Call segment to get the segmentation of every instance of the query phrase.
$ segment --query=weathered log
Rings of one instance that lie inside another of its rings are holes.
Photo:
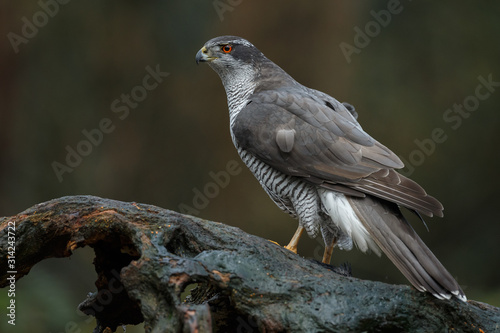
[[[90,295],[79,307],[84,312],[97,318],[96,332],[103,332],[107,327],[113,331],[120,325],[145,323],[146,332],[363,332],[500,332],[500,309],[480,302],[441,301],[404,285],[393,285],[343,276],[329,266],[303,258],[267,240],[248,234],[237,228],[185,215],[150,205],[123,202],[90,196],[70,196],[36,205],[15,216],[2,218],[0,226],[0,287],[8,286],[8,227],[15,225],[16,241],[16,280],[27,274],[33,266],[45,258],[70,256],[75,248],[86,246],[93,247],[96,256],[94,262],[98,276],[96,293]],[[192,286],[196,286],[187,297],[183,297]]]

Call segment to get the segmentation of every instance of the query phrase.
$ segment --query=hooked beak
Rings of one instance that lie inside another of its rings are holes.
[[[208,62],[213,60],[217,58],[218,57],[213,57],[209,55],[209,50],[204,46],[197,52],[196,57],[196,63],[198,64],[201,62]]]

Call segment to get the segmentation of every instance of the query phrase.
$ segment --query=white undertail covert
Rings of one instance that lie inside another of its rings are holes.
[[[347,200],[344,194],[325,189],[319,188],[318,193],[323,206],[327,213],[335,224],[350,237],[359,249],[363,252],[370,250],[380,256],[381,252],[380,249],[373,240],[366,228],[365,228]]]

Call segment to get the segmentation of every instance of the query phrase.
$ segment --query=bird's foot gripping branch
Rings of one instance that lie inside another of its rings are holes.
[[[6,293],[9,289],[8,258],[8,225],[16,224],[16,280],[25,276],[35,264],[46,258],[70,256],[77,247],[91,246],[95,252],[94,264],[98,274],[97,287],[79,307],[85,313],[96,317],[97,325],[96,332],[102,332],[108,327],[113,331],[120,325],[144,323],[147,332],[244,332],[365,331],[391,330],[396,331],[429,332],[449,330],[494,332],[500,320],[500,309],[479,302],[442,301],[408,287],[361,280],[340,275],[329,266],[305,259],[267,240],[248,234],[237,228],[184,215],[149,205],[122,202],[89,196],[72,196],[41,203],[17,215],[0,219],[0,283]]]

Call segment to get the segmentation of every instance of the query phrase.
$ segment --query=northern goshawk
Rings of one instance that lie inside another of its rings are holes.
[[[295,252],[304,228],[310,237],[316,237],[321,231],[325,244],[323,262],[329,263],[334,246],[350,251],[354,243],[362,252],[372,251],[379,255],[382,250],[407,278],[417,290],[430,292],[439,299],[449,299],[454,296],[466,302],[466,296],[456,281],[417,235],[400,211],[400,205],[418,214],[443,216],[441,203],[427,194],[421,186],[395,171],[405,165],[393,152],[366,133],[357,121],[357,115],[353,107],[319,91],[305,87],[296,81],[282,69],[267,58],[253,45],[245,39],[233,35],[210,39],[196,55],[196,62],[206,62],[220,77],[226,91],[230,118],[230,131],[233,142],[241,158],[274,202],[283,210],[299,220],[299,227],[287,248]]]

